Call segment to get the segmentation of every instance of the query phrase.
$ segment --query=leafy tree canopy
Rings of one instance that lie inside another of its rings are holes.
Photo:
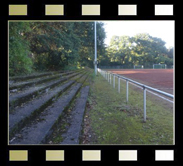
[[[10,22],[9,27],[9,61],[10,75],[16,75],[28,73],[35,71],[55,70],[64,69],[75,69],[79,66],[84,66],[93,67],[94,47],[94,22]],[[105,33],[102,22],[97,22],[97,39],[98,55],[101,56],[105,51],[104,45]]]
[[[172,66],[173,64],[173,48],[166,49],[165,44],[166,44],[162,39],[155,37],[153,37],[146,33],[141,33],[143,34],[138,34],[132,37],[126,36],[113,36],[111,39],[110,44],[108,48],[106,48],[108,62],[104,61],[106,65],[121,65],[127,68],[131,68],[135,65],[143,65],[147,68],[152,68],[153,63],[154,64],[161,63],[167,64],[168,66]],[[102,60],[101,65],[103,62]]]

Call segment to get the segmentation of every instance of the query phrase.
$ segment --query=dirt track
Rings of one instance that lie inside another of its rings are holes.
[[[109,69],[111,70],[107,70],[114,73],[122,75],[125,77],[130,78],[139,82],[147,85],[161,90],[169,93],[173,94],[173,69]]]

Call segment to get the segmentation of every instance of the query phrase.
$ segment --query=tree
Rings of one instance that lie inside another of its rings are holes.
[[[110,44],[108,49],[107,49],[109,57],[111,57],[111,61],[114,65],[115,62],[117,65],[124,65],[122,66],[127,65],[125,66],[129,65],[130,66],[132,62],[131,47],[132,47],[131,38],[128,36],[113,36],[111,39]]]
[[[25,39],[25,33],[30,31],[30,24],[26,22],[9,22],[9,72],[10,76],[24,74],[30,73],[32,70],[32,62],[30,57],[29,56],[31,52],[30,51],[29,44]]]
[[[79,66],[84,66],[93,67],[94,47],[94,22],[15,22],[10,24],[10,71],[14,71],[15,67],[16,74],[20,74],[16,71],[19,71],[21,67],[25,68],[27,69],[22,71],[31,71],[31,69],[38,71],[52,70],[69,69],[75,69]],[[105,53],[104,38],[105,40],[105,32],[103,27],[103,23],[97,22],[97,49],[99,57]],[[23,66],[21,61],[26,61]],[[21,66],[16,64],[21,63]],[[30,56],[27,56],[29,52]]]
[[[61,69],[77,60],[77,57],[78,49],[80,41],[78,37],[74,32],[74,23],[72,22],[69,23],[65,22],[39,22],[37,23],[33,23],[32,26],[33,31],[27,34],[27,39],[32,42],[31,43],[31,49],[34,54],[35,54],[34,61],[35,67],[40,70],[56,70]],[[44,61],[40,60],[44,58]]]
[[[81,35],[80,35],[82,43],[81,41],[81,43],[79,51],[80,59],[79,61],[81,65],[86,65],[89,67],[93,67],[94,57],[94,22],[83,22],[79,25],[82,26],[79,28]],[[104,24],[101,22],[97,22],[96,29],[97,27],[97,58],[100,62],[101,57],[105,54],[105,49],[104,40],[106,36],[103,26]]]
[[[173,55],[173,50],[172,48],[168,49],[165,47],[165,43],[162,39],[155,37],[153,37],[146,33],[142,33],[144,34],[138,34],[132,37],[126,36],[113,36],[111,39],[110,45],[107,49],[107,54],[110,60],[110,63],[112,63],[115,65],[122,65],[127,68],[132,68],[134,64],[135,65],[143,65],[147,68],[152,66],[155,63],[164,63],[168,65],[172,65],[173,63],[173,59],[172,61]]]

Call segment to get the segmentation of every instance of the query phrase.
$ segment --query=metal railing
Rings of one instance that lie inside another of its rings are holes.
[[[131,79],[127,78],[117,74],[112,73],[108,71],[100,70],[102,69],[98,68],[98,72],[106,79],[107,79],[109,83],[110,82],[111,85],[112,83],[112,75],[113,77],[113,88],[115,88],[115,77],[119,78],[118,79],[118,91],[120,94],[120,79],[126,80],[126,102],[128,102],[128,88],[129,90],[128,86],[129,82],[137,85],[143,88],[143,102],[144,118],[144,123],[146,120],[146,91],[147,89],[154,92],[161,94],[168,97],[172,99],[174,99],[174,95],[170,94],[165,92],[151,87],[140,83]]]

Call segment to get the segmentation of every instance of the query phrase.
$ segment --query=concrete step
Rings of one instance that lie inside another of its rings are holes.
[[[79,144],[79,138],[82,127],[82,123],[85,109],[88,95],[89,90],[89,86],[86,86],[82,88],[80,92],[80,97],[77,98],[75,102],[75,107],[74,107],[70,116],[72,117],[72,119],[70,123],[70,125],[66,133],[65,133],[61,136],[65,139],[59,144]]]
[[[15,111],[14,112],[9,114],[9,131],[10,139],[14,133],[18,131],[29,121],[42,111],[48,106],[52,104],[55,99],[56,101],[57,96],[59,95],[69,88],[69,87],[75,82],[71,80],[59,87],[57,87],[45,94],[44,94],[35,100],[29,102],[22,107],[15,109]]]
[[[54,88],[40,96],[36,99],[32,101],[26,103],[23,107],[19,107],[14,110],[14,111],[9,113],[9,131],[10,137],[12,137],[11,135],[13,134],[22,128],[24,124],[31,120],[34,116],[39,114],[42,111],[48,106],[52,104],[54,100],[56,100],[59,95],[65,91],[82,76],[81,74],[77,76],[76,76],[70,80],[65,83],[66,84],[58,85],[58,86]]]
[[[41,93],[49,91],[49,89],[54,87],[55,86],[56,86],[61,83],[68,80],[69,79],[79,74],[80,73],[76,73],[72,74],[66,77],[62,78],[58,80],[51,81],[45,84],[36,86],[28,89],[28,90],[23,91],[19,93],[12,95],[9,96],[9,102],[10,112],[12,109],[13,111],[16,106],[20,106],[21,104],[31,100],[37,96],[39,96]]]
[[[10,144],[37,144],[44,143],[46,139],[50,134],[52,131],[52,127],[54,124],[58,119],[63,110],[67,108],[72,100],[73,100],[75,96],[81,87],[82,85],[82,83],[76,83],[67,91],[51,105],[45,108],[39,115],[35,117],[35,119],[31,121],[32,122],[28,124],[17,134],[10,140]],[[84,76],[80,79],[82,79],[86,76]]]
[[[33,122],[30,126],[27,126],[23,128],[19,134],[19,137],[18,137],[12,141],[11,140],[11,144],[40,144],[43,140],[43,143],[46,136],[47,135],[49,135],[50,130],[53,125],[66,106],[68,106],[70,102],[77,92],[81,86],[81,83],[78,83],[70,89],[69,93],[63,96],[50,107],[49,107],[42,112],[38,118],[37,116],[37,122],[35,119]]]
[[[28,75],[24,76],[19,76],[9,77],[9,81],[12,82],[22,81],[36,78],[40,78],[46,76],[52,75],[58,73],[62,73],[65,71],[59,71],[57,72],[47,72],[35,74],[31,74],[27,76]]]
[[[40,77],[33,80],[29,80],[22,82],[24,81],[13,83],[14,84],[10,84],[9,88],[10,92],[11,92],[16,89],[16,90],[20,90],[24,88],[29,87],[34,85],[43,83],[44,81],[44,83],[49,81],[52,80],[56,79],[61,78],[65,75],[68,75],[73,73],[74,72],[70,72],[62,74],[61,73],[51,76],[45,76],[40,78]]]

